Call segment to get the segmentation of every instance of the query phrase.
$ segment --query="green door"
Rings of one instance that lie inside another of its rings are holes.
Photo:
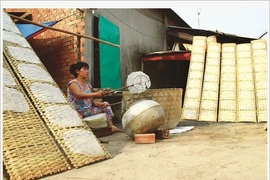
[[[100,80],[101,88],[111,88],[115,89],[123,87],[122,86],[121,76],[120,55],[120,48],[118,47],[111,46],[103,43],[99,43],[100,68]],[[120,44],[120,34],[119,27],[114,24],[102,16],[99,15],[99,38],[102,40],[107,41],[114,44]]]

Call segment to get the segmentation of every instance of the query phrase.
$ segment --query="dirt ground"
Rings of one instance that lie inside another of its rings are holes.
[[[170,139],[157,139],[155,144],[137,144],[124,133],[116,133],[109,136],[98,138],[103,141],[108,141],[108,143],[102,143],[107,150],[111,153],[112,158],[79,168],[42,178],[48,180],[162,180],[166,179],[171,180],[264,180],[268,179],[268,154],[267,131],[265,131],[266,123],[216,123],[192,121],[181,121],[177,126],[194,126],[193,130],[178,134],[171,134]]]

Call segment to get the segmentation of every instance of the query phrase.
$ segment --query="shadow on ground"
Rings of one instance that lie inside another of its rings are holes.
[[[114,157],[118,154],[122,152],[122,150],[126,145],[128,142],[133,141],[130,137],[123,132],[116,132],[118,133],[114,133],[111,135],[103,137],[99,137],[98,139],[102,142],[102,144],[106,150],[110,153],[112,157]]]
[[[190,120],[180,120],[178,124],[177,123],[177,127],[184,126],[193,126],[197,127],[204,126],[214,126],[218,125],[235,124],[245,124],[264,123],[266,122],[228,122],[230,121],[226,122],[216,122],[206,121]]]
[[[194,127],[203,126],[208,126],[216,122],[199,121],[195,120],[180,120],[178,124],[177,123],[177,127],[186,126],[196,126]]]

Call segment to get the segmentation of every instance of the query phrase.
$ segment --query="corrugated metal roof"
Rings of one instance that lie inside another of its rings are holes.
[[[250,41],[255,40],[254,38],[244,37],[237,36],[233,34],[225,33],[218,31],[213,31],[200,29],[196,29],[184,27],[171,26],[167,26],[167,34],[179,40],[180,42],[185,43],[192,43],[193,36],[207,36],[205,37],[212,36],[216,36],[217,40],[217,42],[222,43],[238,43],[236,44],[245,43],[250,43]]]

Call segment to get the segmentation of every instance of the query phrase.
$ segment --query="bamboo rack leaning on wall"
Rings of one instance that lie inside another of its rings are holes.
[[[220,44],[210,40],[206,37],[200,36],[194,36],[193,39],[192,49],[186,89],[181,117],[181,119],[206,121],[221,122],[268,122],[268,101],[267,96],[268,92],[267,85],[268,70],[267,53],[267,43],[266,39],[262,39],[254,40],[249,43],[238,44],[232,43],[226,43]]]

